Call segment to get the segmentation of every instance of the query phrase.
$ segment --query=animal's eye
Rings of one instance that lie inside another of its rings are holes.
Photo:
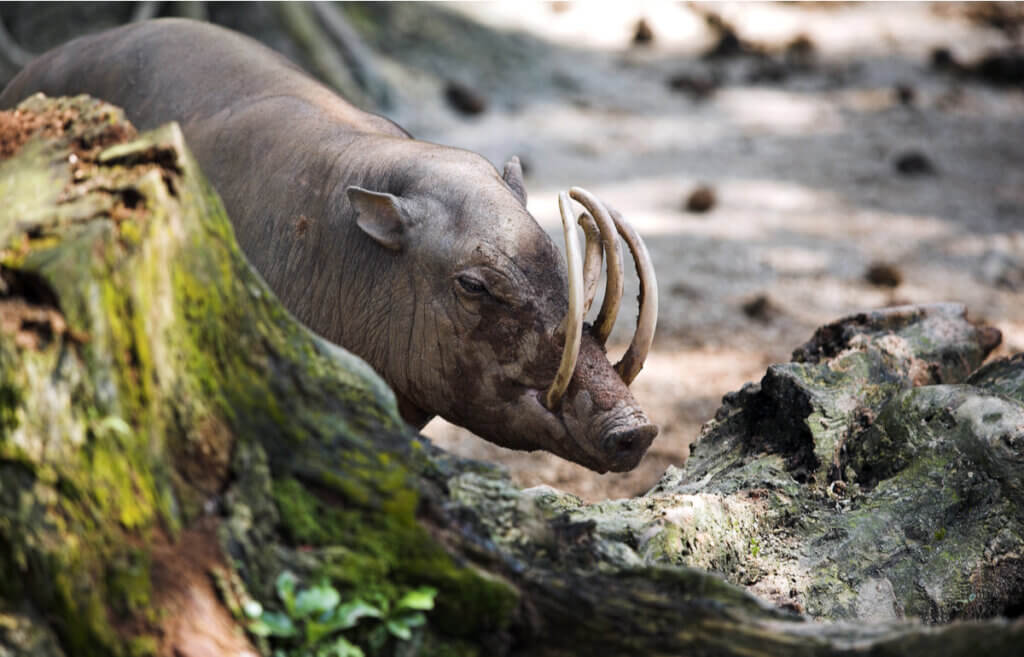
[[[487,289],[485,285],[477,279],[464,275],[458,277],[457,281],[461,288],[466,292],[473,295],[478,295],[487,293]]]

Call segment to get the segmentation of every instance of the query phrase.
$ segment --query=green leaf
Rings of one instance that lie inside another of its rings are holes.
[[[316,657],[365,657],[363,650],[358,646],[350,642],[344,637],[338,637],[333,642],[317,650]]]
[[[300,592],[295,598],[294,612],[293,616],[304,618],[313,614],[333,611],[340,601],[340,594],[328,584],[324,583]]]
[[[260,636],[290,637],[295,636],[297,632],[296,628],[291,619],[287,615],[276,612],[265,612],[257,623],[261,623],[269,629],[268,634]]]
[[[393,619],[392,620],[399,622],[410,628],[422,626],[426,623],[426,616],[421,612],[418,611],[414,612],[408,612]]]
[[[407,609],[420,610],[429,610],[434,608],[434,599],[437,594],[437,590],[431,587],[421,587],[405,594],[397,603],[395,607],[396,611]]]
[[[295,587],[297,582],[297,578],[291,571],[285,570],[280,573],[276,579],[275,586],[279,597],[285,605],[288,615],[295,616]]]
[[[312,620],[307,623],[306,630],[307,640],[311,643],[315,643],[324,637],[337,631],[349,629],[355,626],[361,618],[368,617],[380,618],[383,612],[359,599],[344,604],[337,608],[333,614],[328,620],[321,622]]]
[[[368,592],[363,596],[362,600],[381,611],[383,615],[387,615],[391,605],[391,600],[386,596],[379,592]]]
[[[388,639],[388,631],[384,624],[379,624],[370,633],[368,637],[368,642],[371,649],[371,653],[375,654],[379,653],[386,643]]]
[[[112,415],[104,418],[98,425],[95,432],[104,435],[116,434],[120,438],[130,438],[132,434],[131,428],[125,420],[117,416]]]
[[[266,637],[271,635],[271,628],[264,622],[260,620],[256,620],[247,625],[247,630],[252,634],[259,637]]]
[[[347,629],[354,626],[360,619],[365,617],[380,618],[384,615],[382,610],[360,599],[357,599],[339,606],[335,612],[334,617],[346,624],[341,629]]]
[[[386,625],[389,632],[398,638],[403,640],[407,640],[411,638],[411,629],[399,620],[395,619],[387,621]]]

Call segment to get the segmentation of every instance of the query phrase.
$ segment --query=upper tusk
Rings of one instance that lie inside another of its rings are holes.
[[[624,356],[614,367],[624,382],[628,385],[633,381],[642,368],[649,352],[653,339],[658,315],[658,291],[654,268],[645,244],[633,228],[617,210],[610,209],[611,215],[619,232],[627,244],[634,259],[639,279],[639,309],[636,332]]]
[[[607,262],[607,279],[604,299],[593,329],[595,339],[603,346],[615,325],[623,291],[623,269],[621,249],[613,220],[604,204],[588,191],[578,187],[572,187],[568,194],[583,205],[591,214],[599,228]]]
[[[545,396],[545,405],[550,410],[556,409],[562,399],[574,373],[582,338],[583,314],[583,266],[572,213],[571,201],[565,192],[560,192],[559,197],[559,206],[561,214],[565,242],[569,284],[568,310],[564,323],[565,341],[559,369]]]
[[[583,311],[584,317],[588,313],[595,297],[603,259],[603,254],[599,229],[591,214],[584,212],[578,217],[578,223],[583,229],[585,236],[585,251],[583,269],[583,278],[584,300]]]

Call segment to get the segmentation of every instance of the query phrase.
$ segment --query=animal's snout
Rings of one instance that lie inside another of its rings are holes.
[[[658,427],[652,424],[645,424],[638,426],[614,431],[605,437],[603,443],[604,451],[608,455],[611,465],[609,469],[613,471],[627,471],[635,467],[646,452],[649,446],[658,433]]]

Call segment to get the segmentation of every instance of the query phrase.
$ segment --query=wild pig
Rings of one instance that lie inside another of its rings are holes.
[[[478,154],[416,140],[390,120],[356,109],[281,56],[249,38],[209,24],[176,19],[132,24],[74,40],[35,59],[2,92],[0,107],[10,108],[35,91],[55,96],[86,93],[123,107],[132,121],[142,129],[177,120],[202,167],[222,197],[243,251],[290,311],[313,330],[365,359],[394,388],[403,418],[418,428],[438,414],[502,446],[520,449],[544,449],[600,472],[629,470],[637,464],[657,432],[628,390],[650,348],[657,312],[657,290],[647,249],[626,222],[587,192],[574,187],[570,195],[590,211],[580,218],[587,234],[585,263],[581,259],[568,194],[560,196],[569,266],[528,210],[519,161],[513,158],[500,173]],[[636,334],[624,359],[613,368],[603,346],[614,323],[623,287],[619,234],[628,243],[641,276],[641,310]],[[603,259],[607,258],[608,289],[596,324],[584,326],[583,315],[593,298]]]

